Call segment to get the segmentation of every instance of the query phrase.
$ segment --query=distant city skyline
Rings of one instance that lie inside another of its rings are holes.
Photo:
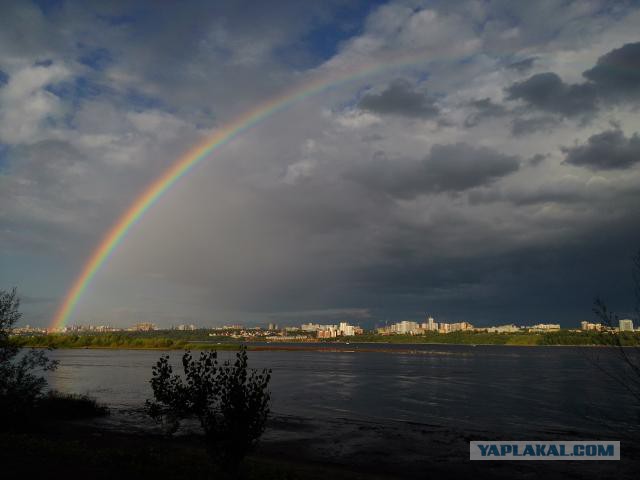
[[[44,334],[59,333],[92,334],[126,332],[143,332],[175,330],[180,331],[195,331],[202,330],[216,332],[232,332],[234,337],[240,338],[244,336],[255,337],[264,337],[271,340],[305,340],[311,337],[321,339],[331,339],[361,335],[367,333],[376,333],[380,335],[422,335],[431,333],[446,334],[458,332],[517,333],[545,333],[558,332],[564,328],[559,324],[541,323],[533,325],[521,325],[509,324],[485,326],[477,326],[467,322],[450,323],[438,321],[429,316],[422,321],[403,321],[369,329],[344,321],[334,324],[304,323],[300,325],[283,325],[273,324],[253,326],[239,324],[218,326],[197,326],[193,324],[183,324],[164,328],[149,322],[138,323],[127,327],[120,327],[109,325],[98,325],[78,324],[55,328],[34,327],[27,324],[13,329],[13,334]],[[635,327],[632,319],[618,319],[618,325],[612,325],[582,321],[576,326],[564,329],[571,331],[609,333],[639,331]]]

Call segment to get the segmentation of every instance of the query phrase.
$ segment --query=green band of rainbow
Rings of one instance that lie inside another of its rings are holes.
[[[97,272],[125,237],[127,233],[141,218],[150,207],[155,204],[162,195],[191,169],[211,153],[243,132],[270,116],[301,100],[315,95],[342,84],[390,70],[416,66],[425,56],[421,53],[413,53],[382,64],[362,66],[341,71],[339,74],[315,79],[263,103],[217,130],[198,145],[185,153],[141,194],[111,228],[94,251],[62,301],[49,328],[55,330],[65,326],[84,292]]]

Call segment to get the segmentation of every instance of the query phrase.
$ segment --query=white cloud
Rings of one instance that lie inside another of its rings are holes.
[[[64,104],[58,97],[46,90],[47,86],[57,83],[68,78],[71,73],[69,69],[58,65],[46,66],[34,66],[24,67],[10,73],[9,81],[0,91],[0,141],[10,144],[31,143],[42,138],[46,126],[42,124],[46,121],[58,119],[64,112]]]

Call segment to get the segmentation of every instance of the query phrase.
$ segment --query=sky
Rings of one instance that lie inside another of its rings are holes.
[[[402,320],[468,321],[476,325],[554,323],[573,328],[582,320],[593,320],[592,301],[599,295],[624,317],[633,309],[630,258],[640,247],[640,6],[637,2],[548,0],[536,2],[484,1],[215,1],[162,2],[46,1],[6,1],[0,4],[0,288],[19,287],[25,323],[45,327],[102,237],[143,190],[187,150],[237,116],[320,75],[330,76],[357,65],[379,65],[378,70],[301,100],[270,116],[217,150],[167,192],[130,231],[82,296],[70,323],[124,326],[149,320],[163,327],[191,322],[202,327],[236,323],[248,325],[352,322],[368,328]],[[389,68],[390,58],[415,57],[413,64]]]

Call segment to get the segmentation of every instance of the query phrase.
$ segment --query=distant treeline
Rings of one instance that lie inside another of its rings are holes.
[[[473,345],[521,345],[525,346],[546,345],[591,345],[614,346],[620,344],[626,346],[640,346],[640,333],[625,332],[616,334],[595,332],[580,332],[564,330],[554,332],[538,333],[517,332],[513,333],[462,332],[443,334],[432,332],[421,335],[381,335],[372,333],[350,337],[342,337],[318,342],[325,343],[348,342],[392,343],[396,344],[435,343]],[[235,339],[224,336],[209,337],[206,331],[185,332],[179,331],[154,331],[150,332],[135,332],[29,335],[13,336],[13,342],[24,347],[81,348],[181,349],[237,349],[242,342],[263,341],[259,339]]]
[[[124,332],[118,333],[55,334],[41,335],[23,335],[11,337],[16,344],[25,347],[71,348],[113,348],[150,349],[226,349],[235,349],[239,347],[240,342],[224,337],[212,337],[205,339],[192,334],[168,336],[166,331],[163,337],[154,332]],[[216,342],[225,343],[223,345]]]

